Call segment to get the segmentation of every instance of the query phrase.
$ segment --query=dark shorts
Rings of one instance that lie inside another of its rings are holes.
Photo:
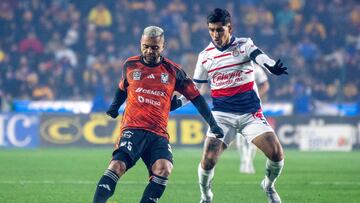
[[[126,164],[127,170],[134,166],[141,157],[147,167],[150,173],[152,166],[156,160],[161,159],[165,159],[173,163],[173,158],[171,148],[169,141],[165,138],[149,131],[138,129],[127,129],[122,132],[122,136],[118,143],[118,147],[113,153],[113,160],[117,160],[122,161]]]

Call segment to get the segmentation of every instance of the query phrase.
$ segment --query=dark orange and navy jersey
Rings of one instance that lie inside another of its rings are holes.
[[[141,56],[135,56],[127,59],[123,68],[123,75],[119,85],[120,89],[127,92],[127,101],[121,125],[121,131],[131,128],[144,129],[165,137],[169,138],[167,131],[167,126],[172,96],[174,91],[177,91],[184,95],[188,100],[191,100],[200,95],[200,94],[192,80],[188,78],[185,72],[181,69],[179,65],[164,57],[163,56],[158,64],[149,65],[144,62]]]

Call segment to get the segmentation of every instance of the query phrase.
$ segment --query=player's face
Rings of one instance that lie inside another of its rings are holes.
[[[164,38],[162,37],[155,37],[142,36],[141,41],[141,50],[142,56],[143,56],[146,63],[153,64],[158,63],[160,60],[160,56],[162,52],[164,49]]]
[[[208,27],[209,33],[212,39],[212,40],[217,47],[223,47],[229,43],[230,42],[231,30],[231,26],[230,24],[224,25],[223,26],[221,22],[216,22],[218,23],[208,23]]]

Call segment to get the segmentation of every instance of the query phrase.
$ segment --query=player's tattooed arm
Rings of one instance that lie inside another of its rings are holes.
[[[113,118],[115,118],[119,115],[118,111],[120,107],[125,101],[127,97],[127,92],[122,90],[119,88],[117,88],[114,98],[106,113],[108,115]]]

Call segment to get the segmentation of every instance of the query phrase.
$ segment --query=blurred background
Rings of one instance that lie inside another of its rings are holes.
[[[49,119],[61,115],[47,113],[70,113],[71,117],[75,115],[88,121],[95,111],[103,115],[112,99],[114,90],[121,76],[121,65],[127,57],[139,54],[139,42],[143,28],[149,25],[157,25],[164,28],[166,39],[166,50],[164,55],[182,65],[188,75],[192,76],[198,53],[206,47],[210,40],[207,29],[206,18],[209,11],[216,7],[225,8],[231,12],[234,35],[240,37],[251,37],[254,42],[274,59],[281,58],[289,68],[289,75],[278,77],[269,74],[270,91],[263,99],[265,113],[276,129],[282,118],[294,125],[319,117],[324,118],[313,122],[324,125],[325,122],[350,125],[353,132],[350,142],[357,146],[358,138],[357,133],[360,103],[360,3],[355,0],[320,0],[316,1],[296,0],[256,0],[224,1],[156,0],[134,1],[127,0],[101,1],[92,0],[82,1],[60,0],[49,1],[33,0],[0,0],[0,109],[5,127],[13,115],[21,115],[26,118],[30,115],[35,115],[36,125],[42,126]],[[192,105],[188,106],[171,114],[177,117],[176,123],[184,116],[193,115],[194,119],[198,119]],[[18,124],[14,129],[31,127]],[[13,145],[4,140],[0,146]],[[68,131],[60,126],[58,132]],[[177,129],[173,132],[184,134]],[[40,134],[46,132],[40,129]]]

